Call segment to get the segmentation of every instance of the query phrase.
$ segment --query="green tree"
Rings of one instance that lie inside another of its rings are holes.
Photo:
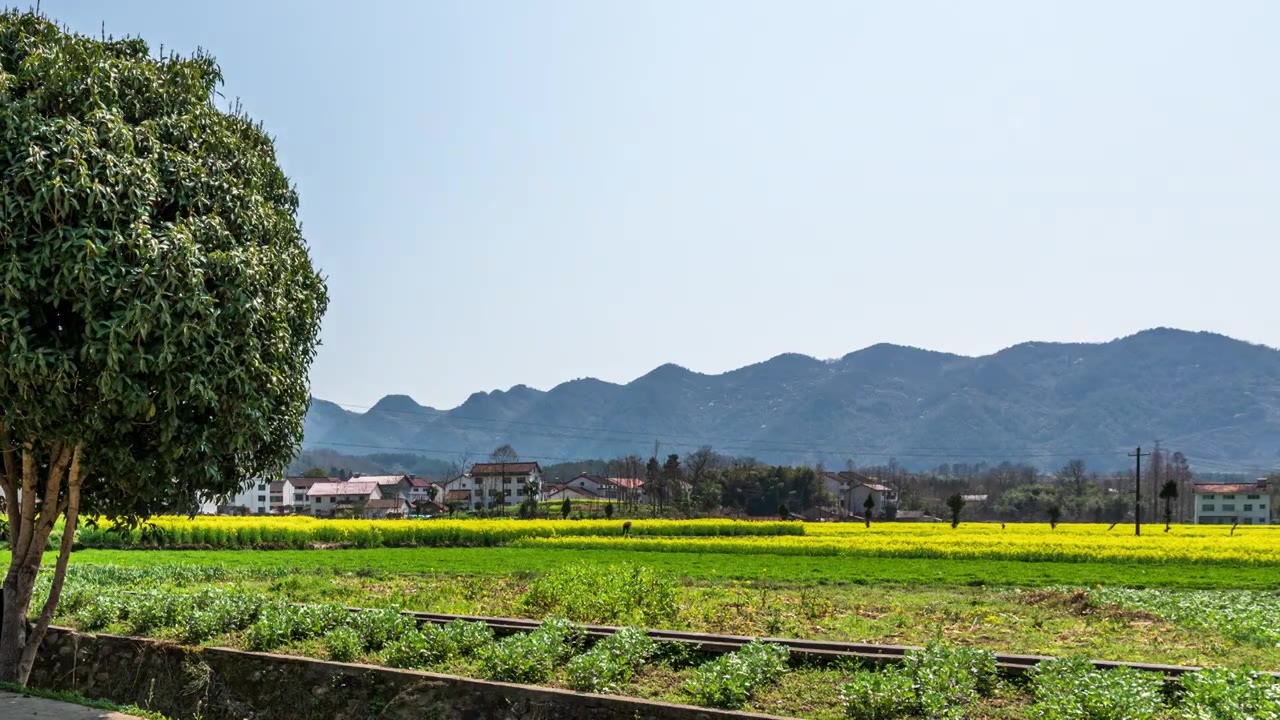
[[[959,526],[961,513],[966,503],[964,498],[961,494],[957,493],[947,497],[946,504],[950,511],[951,515],[951,525],[953,529]]]
[[[607,503],[604,508],[604,513],[607,519],[612,519],[614,512],[614,507],[613,503]]]
[[[303,477],[310,478],[324,478],[329,477],[325,470],[318,468],[311,468],[303,473]]]
[[[1051,529],[1056,529],[1056,526],[1060,520],[1062,515],[1062,511],[1060,505],[1054,504],[1048,507],[1046,512],[1047,512],[1051,526]]]
[[[568,518],[572,511],[572,507],[570,498],[566,496],[563,501],[561,507],[562,519],[568,519]]]
[[[645,489],[650,501],[652,508],[656,511],[661,509],[664,503],[666,495],[663,479],[662,467],[656,457],[651,457],[646,464],[645,479]]]
[[[864,510],[864,520],[868,529],[871,523],[872,511],[875,505],[874,497],[869,492],[867,497],[863,504]]]
[[[157,510],[233,494],[250,478],[280,475],[298,449],[309,396],[307,376],[327,298],[323,280],[314,269],[297,221],[298,196],[277,163],[271,137],[237,109],[224,113],[213,105],[222,72],[208,55],[153,57],[142,39],[102,40],[70,34],[33,12],[0,13],[0,287],[0,483],[6,502],[11,558],[3,586],[4,610],[0,642],[0,681],[25,683],[58,601],[80,514],[114,520],[132,528]],[[45,545],[59,518],[65,526],[47,598],[31,626],[26,623]]]

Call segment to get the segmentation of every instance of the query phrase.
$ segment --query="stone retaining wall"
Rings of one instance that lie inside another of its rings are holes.
[[[194,648],[141,638],[86,634],[51,627],[31,677],[31,686],[55,690],[74,690],[86,696],[140,706],[180,720],[464,720],[709,720],[768,716],[469,679],[436,674],[216,648]]]

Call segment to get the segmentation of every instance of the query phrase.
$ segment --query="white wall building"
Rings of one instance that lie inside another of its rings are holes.
[[[1192,485],[1195,524],[1218,524],[1269,525],[1272,511],[1269,491],[1266,479],[1254,483],[1235,484],[1197,483]]]
[[[514,463],[475,463],[468,474],[477,485],[473,505],[482,507],[518,506],[525,500],[527,488],[540,487],[542,480],[542,470],[537,462],[516,462]],[[536,499],[542,499],[539,491]]]
[[[308,490],[307,495],[310,506],[310,514],[316,517],[331,517],[340,512],[351,508],[359,501],[369,501],[382,498],[378,482],[354,480],[347,482],[318,482]]]

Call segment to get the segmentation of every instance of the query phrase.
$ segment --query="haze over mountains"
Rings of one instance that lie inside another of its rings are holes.
[[[362,414],[316,398],[307,417],[304,446],[357,454],[398,451],[456,460],[466,451],[473,462],[498,445],[510,442],[522,456],[545,461],[653,454],[656,439],[663,455],[710,445],[723,452],[778,463],[880,463],[894,457],[909,467],[932,467],[944,462],[1023,460],[1051,469],[1076,456],[1101,469],[1125,467],[1124,453],[1157,439],[1187,454],[1196,467],[1207,470],[1253,470],[1280,466],[1280,351],[1215,334],[1159,329],[1100,344],[1027,342],[984,357],[967,357],[881,343],[829,362],[791,353],[719,375],[706,375],[668,364],[624,385],[592,379],[573,380],[544,392],[520,385],[506,391],[478,392],[452,411],[423,407],[404,395],[389,395]]]

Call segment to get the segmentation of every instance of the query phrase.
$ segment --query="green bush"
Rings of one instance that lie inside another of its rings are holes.
[[[573,658],[566,667],[571,689],[583,692],[616,693],[631,680],[634,672],[656,652],[656,643],[641,629],[629,627],[620,630],[596,643],[589,651]]]
[[[1163,705],[1163,678],[1158,674],[1125,667],[1108,670],[1097,670],[1086,657],[1054,658],[1040,663],[1031,672],[1035,702],[1031,709],[1032,716],[1042,720],[1145,720],[1156,717]]]
[[[460,656],[469,655],[493,641],[493,630],[483,623],[455,620],[445,625],[433,626],[402,633],[387,643],[382,661],[393,667],[425,669]]]
[[[860,671],[841,687],[841,694],[847,716],[856,720],[894,720],[912,715],[915,708],[915,690],[910,675],[900,667],[892,667],[880,671],[874,670]]]
[[[481,673],[487,679],[508,682],[531,684],[543,682],[550,676],[558,665],[573,654],[576,631],[568,621],[563,619],[552,619],[544,622],[537,630],[510,636],[481,648],[477,655]]]
[[[329,631],[324,637],[324,646],[330,659],[339,662],[353,662],[359,655],[362,648],[361,638],[355,630],[346,626],[340,626]]]
[[[124,611],[123,603],[120,597],[116,595],[105,594],[96,601],[86,605],[76,613],[80,630],[93,631],[104,628],[120,619]]]
[[[348,618],[349,623],[361,639],[364,650],[371,652],[378,652],[390,641],[417,630],[417,625],[414,619],[401,613],[397,607],[383,609],[363,610],[354,613]]]
[[[740,708],[748,702],[757,688],[775,682],[785,672],[789,656],[789,650],[786,646],[758,641],[752,641],[739,650],[722,656],[699,667],[685,683],[684,688],[701,705],[731,709]]]
[[[534,580],[521,600],[522,608],[532,613],[565,617],[576,622],[591,623],[626,623],[649,626],[660,625],[676,618],[679,612],[677,581],[646,567],[627,563],[605,566],[580,562],[575,562],[558,567],[548,574]]]
[[[1259,675],[1247,670],[1213,669],[1182,675],[1181,684],[1184,691],[1180,716],[1188,720],[1280,720],[1280,682],[1270,675]]]

